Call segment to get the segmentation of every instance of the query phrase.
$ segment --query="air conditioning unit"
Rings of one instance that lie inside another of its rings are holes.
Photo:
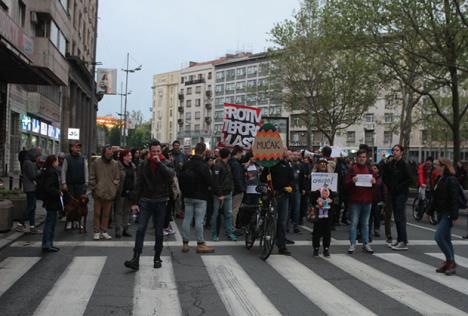
[[[30,15],[31,23],[37,24],[38,23],[38,19],[37,12],[33,11],[31,11]]]

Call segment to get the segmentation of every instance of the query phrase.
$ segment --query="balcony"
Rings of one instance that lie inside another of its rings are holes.
[[[69,18],[69,14],[65,11],[63,7],[59,1],[41,0],[28,1],[28,8],[31,12],[35,12],[40,15],[45,15],[49,16],[49,18],[54,20],[62,32],[68,36],[71,32],[71,24]]]
[[[182,126],[184,122],[183,119],[178,119],[178,121],[177,121],[179,126]]]
[[[212,91],[211,90],[207,90],[205,93],[207,98],[211,98],[212,96]]]
[[[65,59],[54,45],[50,41],[48,38],[43,38],[36,37],[34,40],[34,52],[33,56],[34,66],[42,70],[49,77],[53,79],[57,84],[62,85],[68,85],[68,65]]]
[[[183,93],[179,93],[178,96],[179,101],[181,101],[181,103],[184,99],[184,94]]]
[[[211,124],[212,120],[213,119],[209,116],[206,116],[205,119],[206,124],[209,125]]]
[[[183,106],[179,106],[178,108],[178,112],[182,114],[183,112],[184,114],[184,107]]]
[[[206,102],[205,107],[207,110],[211,110],[212,108],[212,104],[211,103],[207,103]]]
[[[205,83],[205,79],[203,78],[199,79],[197,79],[186,81],[185,82],[185,86],[197,84]]]

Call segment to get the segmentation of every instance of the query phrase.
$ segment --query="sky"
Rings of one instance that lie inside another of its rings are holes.
[[[142,64],[142,70],[129,75],[128,88],[133,93],[128,96],[127,111],[141,110],[145,119],[151,118],[152,79],[155,74],[177,70],[185,67],[189,61],[207,61],[238,51],[260,52],[272,46],[268,34],[275,24],[290,18],[300,6],[300,0],[124,0],[100,0],[98,15],[97,62],[102,62],[101,68],[118,68],[117,88],[120,94],[120,83],[125,83],[125,73],[120,70],[126,66],[126,53],[130,54],[129,69],[135,68]],[[116,114],[120,109],[120,96],[106,95],[100,103],[98,115]]]

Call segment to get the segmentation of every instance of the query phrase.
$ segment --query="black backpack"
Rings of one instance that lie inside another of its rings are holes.
[[[36,199],[39,200],[44,201],[46,198],[45,182],[45,170],[41,170],[39,174],[36,178],[36,189],[35,194],[36,192]]]
[[[185,164],[182,170],[178,176],[179,185],[183,195],[194,193],[196,189],[197,178],[198,176],[195,167],[196,166],[189,162]]]

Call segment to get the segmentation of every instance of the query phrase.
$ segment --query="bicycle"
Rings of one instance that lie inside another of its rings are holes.
[[[261,251],[260,258],[265,261],[270,256],[275,244],[276,238],[277,216],[278,218],[277,209],[277,205],[273,189],[265,185],[258,185],[256,191],[261,194],[259,204],[255,206],[255,212],[251,217],[250,221],[245,230],[245,247],[250,250],[253,246],[257,238],[259,240]]]
[[[423,188],[419,188],[418,195],[414,200],[412,206],[412,210],[413,218],[417,221],[421,221],[425,214],[427,214],[430,224],[435,225],[437,224],[437,218],[436,213],[430,210],[432,202],[432,195],[428,194],[429,190]]]

